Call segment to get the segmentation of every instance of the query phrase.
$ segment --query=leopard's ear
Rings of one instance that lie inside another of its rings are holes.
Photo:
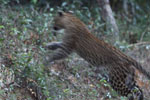
[[[62,11],[58,11],[58,14],[60,17],[64,15],[64,12]]]

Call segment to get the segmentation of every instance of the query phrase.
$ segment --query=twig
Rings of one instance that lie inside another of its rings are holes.
[[[140,40],[141,43],[143,39],[143,38],[149,27],[150,23],[148,23],[146,28],[142,34]],[[150,18],[150,14],[149,13],[148,18]]]
[[[150,45],[150,42],[138,42],[140,43],[130,44],[129,47],[142,45]]]
[[[143,32],[141,36],[140,41],[141,43],[143,40],[143,38],[145,34],[147,31],[148,27],[147,27],[144,32]]]

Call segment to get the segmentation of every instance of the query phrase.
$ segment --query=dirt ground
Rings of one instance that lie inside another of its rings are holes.
[[[89,66],[84,60],[77,57],[73,57],[73,60],[70,60],[65,63],[66,64],[59,63],[61,62],[55,64],[49,69],[51,73],[55,76],[62,76],[59,78],[64,80],[63,81],[68,81],[67,87],[70,87],[72,92],[75,92],[76,94],[74,96],[69,94],[70,95],[67,95],[61,99],[54,99],[55,100],[127,100],[125,99],[121,99],[121,97],[111,97],[111,99],[110,99],[105,95],[108,94],[110,90],[110,88],[105,86],[105,84],[99,83],[101,82],[92,76],[93,75],[85,74],[92,70]],[[33,96],[32,92],[27,90],[28,89],[24,88],[19,87],[15,88],[7,87],[11,89],[9,89],[7,90],[5,83],[10,83],[14,81],[13,76],[9,71],[8,69],[4,71],[11,74],[6,74],[6,76],[2,75],[3,71],[4,72],[2,67],[1,70],[1,74],[0,78],[1,86],[2,86],[0,92],[0,100],[36,100]],[[146,46],[141,46],[141,44],[139,48],[139,46],[134,46],[133,49],[127,50],[126,53],[131,56],[135,59],[142,64],[145,69],[150,70],[150,48]],[[136,80],[138,85],[141,87],[144,93],[145,99],[143,100],[149,100],[150,96],[150,82],[143,74],[138,71],[136,71],[136,75],[138,76]],[[78,72],[74,75],[71,69],[75,66],[79,66]],[[96,94],[98,95],[90,94],[86,91],[92,91],[95,89],[97,93]],[[99,88],[97,85],[97,84],[101,84]],[[64,86],[66,85],[65,82],[64,82]],[[7,82],[5,81],[7,78]],[[53,99],[49,99],[52,100],[54,100]],[[87,67],[86,69],[84,68]],[[91,97],[93,96],[94,98]],[[75,76],[76,74],[76,78]]]

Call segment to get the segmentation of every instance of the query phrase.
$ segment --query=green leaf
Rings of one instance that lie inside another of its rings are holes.
[[[45,100],[54,100],[50,97]]]
[[[70,92],[69,91],[69,89],[64,89],[63,91],[66,93]]]
[[[32,3],[35,4],[37,3],[37,0],[32,0]]]
[[[62,5],[63,7],[67,5],[67,2],[63,2]]]
[[[2,25],[0,25],[0,29],[4,29],[5,27]]]
[[[0,42],[3,42],[5,39],[4,38],[0,38]]]

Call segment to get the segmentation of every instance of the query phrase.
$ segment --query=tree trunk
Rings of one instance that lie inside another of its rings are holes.
[[[109,3],[109,0],[97,0],[98,3],[100,8],[101,8],[101,12],[100,12],[104,21],[106,21],[106,26],[109,31],[110,29],[113,36],[113,40],[112,41],[114,44],[116,40],[119,40],[119,32],[115,19],[114,19],[112,10]]]
[[[126,15],[128,15],[128,0],[123,0],[123,8]]]

